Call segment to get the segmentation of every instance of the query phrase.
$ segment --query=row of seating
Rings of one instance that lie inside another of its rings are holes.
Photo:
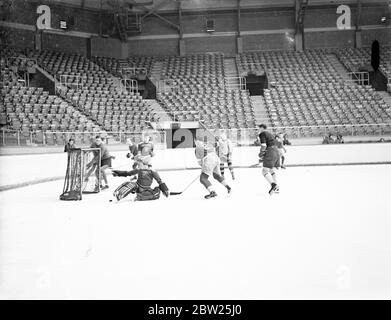
[[[370,87],[345,82],[344,78],[338,72],[328,58],[328,50],[309,50],[305,52],[254,52],[241,54],[237,59],[240,72],[267,73],[270,87],[264,91],[264,104],[272,126],[277,127],[293,126],[295,133],[297,127],[314,127],[319,126],[319,130],[307,129],[306,135],[317,135],[322,130],[321,126],[338,126],[342,125],[388,123],[391,119],[391,112],[390,107],[384,101],[381,96]],[[372,131],[374,127],[363,126],[362,129],[364,134]]]
[[[45,69],[54,75],[60,80],[60,76],[66,77],[65,86],[58,89],[58,94],[75,107],[93,120],[103,129],[107,131],[116,131],[120,128],[127,131],[137,131],[146,129],[149,116],[149,110],[139,94],[126,91],[117,78],[112,74],[94,62],[82,56],[73,54],[61,53],[50,51],[47,51],[33,55]],[[120,108],[127,117],[113,119],[112,115],[116,108]]]
[[[125,75],[129,69],[136,68],[134,76],[146,75],[150,73],[152,69],[155,59],[155,57],[130,57],[126,59],[118,59],[106,57],[93,57],[92,60],[107,71],[116,76],[121,77]]]
[[[338,57],[345,66],[348,69],[352,71],[359,71],[362,67],[371,65],[371,47],[365,47],[363,48],[339,48],[333,50]],[[379,68],[387,78],[391,78],[391,46],[382,46],[380,49],[380,61]]]
[[[4,101],[1,110],[2,118],[5,118],[7,127],[14,130],[20,130],[25,133],[36,130],[87,131],[100,131],[99,127],[84,115],[70,105],[65,101],[59,97],[50,95],[40,87],[36,89],[23,87],[20,85],[12,86],[4,85],[1,92],[4,97]]]

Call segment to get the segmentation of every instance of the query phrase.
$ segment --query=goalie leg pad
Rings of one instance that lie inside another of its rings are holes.
[[[135,193],[137,190],[137,185],[136,183],[132,181],[128,181],[123,183],[115,190],[113,194],[117,199],[118,201],[124,198],[129,194],[131,193]]]

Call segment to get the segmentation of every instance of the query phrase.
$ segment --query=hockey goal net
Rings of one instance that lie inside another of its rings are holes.
[[[96,193],[100,192],[100,148],[89,148],[87,149],[74,149],[68,152],[68,158],[65,179],[62,193],[60,196],[60,200],[82,200],[82,193]]]

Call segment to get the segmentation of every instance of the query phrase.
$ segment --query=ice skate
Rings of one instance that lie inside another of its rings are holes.
[[[279,189],[276,183],[272,183],[271,185],[271,189],[269,191],[269,195],[272,195],[280,190]],[[276,191],[277,189],[278,191]]]
[[[205,199],[209,199],[215,197],[217,197],[217,193],[215,191],[211,191],[210,194],[206,195],[205,198]]]

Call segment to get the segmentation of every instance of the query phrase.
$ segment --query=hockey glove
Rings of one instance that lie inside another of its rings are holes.
[[[159,186],[159,188],[166,197],[170,196],[169,195],[169,190],[165,183],[160,183]]]

